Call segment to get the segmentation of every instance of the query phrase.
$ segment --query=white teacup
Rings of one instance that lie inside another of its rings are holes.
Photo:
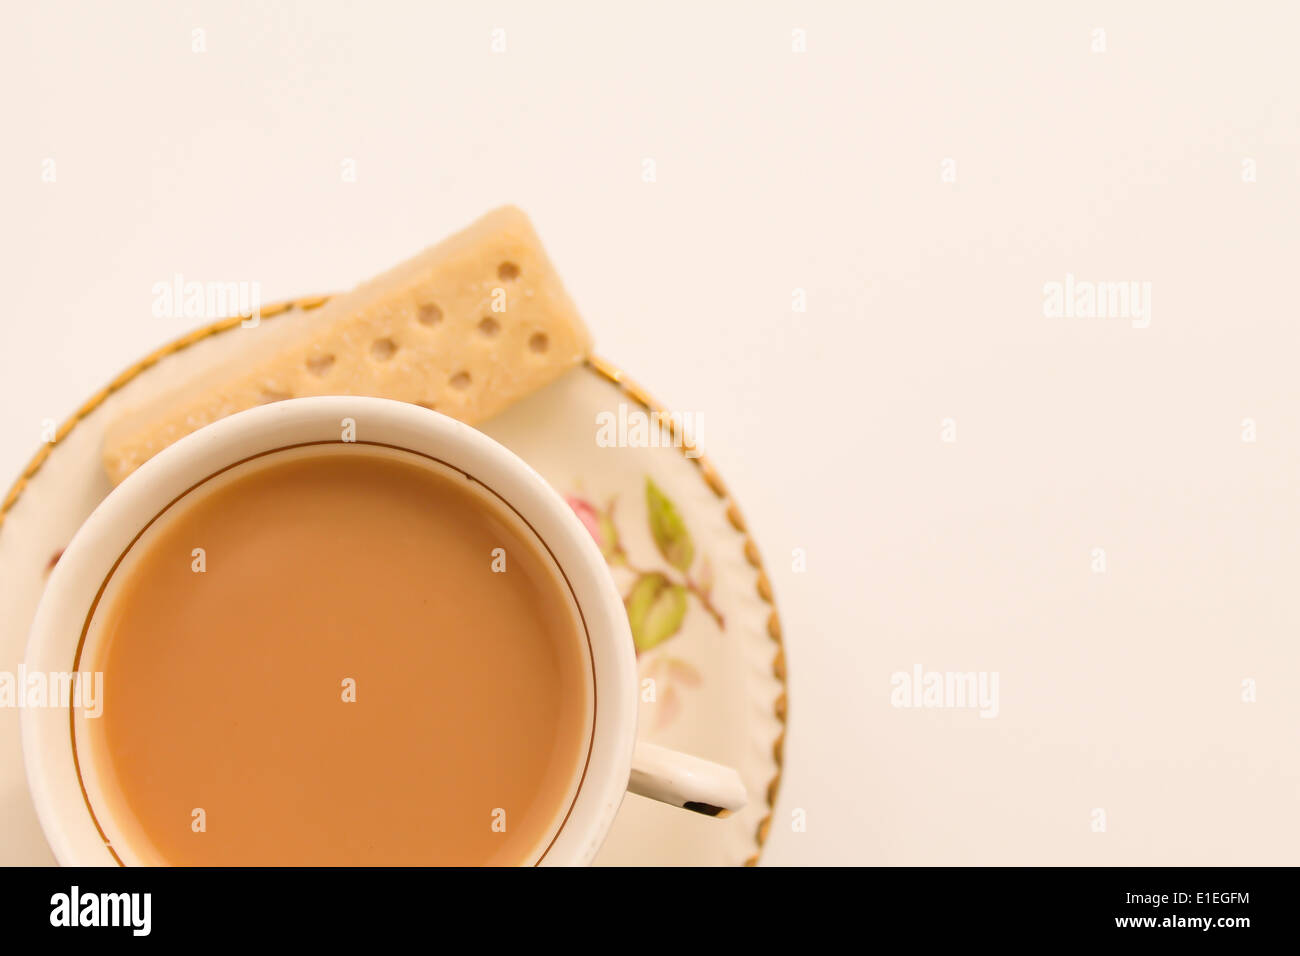
[[[547,545],[570,585],[588,632],[597,705],[587,768],[572,800],[555,823],[553,841],[531,861],[547,865],[588,865],[602,844],[627,791],[715,816],[743,808],[747,796],[738,774],[728,767],[636,741],[638,689],[634,647],[624,607],[597,545],[560,495],[521,459],[477,430],[422,407],[383,399],[356,397],[315,397],[270,404],[223,419],[184,438],[145,463],[98,506],[71,541],[51,575],[33,624],[25,662],[27,673],[71,673],[96,598],[118,560],[148,523],[172,502],[215,473],[252,456],[307,443],[381,444],[437,459],[477,479],[510,505]],[[104,805],[93,809],[86,778],[95,770],[78,764],[68,708],[27,708],[22,712],[22,734],[28,780],[42,827],[59,862],[64,865],[110,865],[142,859],[121,837],[126,830],[105,817]]]

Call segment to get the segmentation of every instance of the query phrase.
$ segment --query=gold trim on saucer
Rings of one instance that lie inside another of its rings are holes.
[[[783,769],[783,750],[788,711],[788,687],[781,625],[771,585],[765,571],[757,545],[750,536],[738,506],[728,493],[726,487],[714,466],[687,441],[682,441],[680,450],[695,464],[708,487],[725,504],[728,521],[744,538],[744,555],[756,572],[756,593],[771,608],[767,624],[768,637],[777,645],[771,670],[783,689],[774,704],[774,712],[782,728],[773,744],[773,758],[778,770],[767,786],[765,796],[768,812],[760,822],[755,833],[757,851],[743,862],[745,866],[756,866],[769,833]],[[207,338],[240,325],[244,318],[236,316],[219,320],[166,344],[125,370],[83,404],[57,431],[53,441],[46,444],[27,464],[0,504],[0,528],[26,486],[44,464],[53,446],[64,440],[77,424],[96,410],[108,397],[161,360]],[[651,412],[657,412],[675,428],[667,409],[656,401],[619,368],[594,355],[587,360],[588,367],[622,390],[625,395]],[[259,314],[263,320],[293,310],[311,311],[327,302],[330,296],[307,296],[262,307]]]
[[[726,487],[716,469],[706,457],[685,441],[680,446],[683,453],[694,452],[686,457],[696,465],[706,483],[716,496],[724,502],[728,520],[735,530],[744,536],[744,553],[748,562],[757,572],[756,589],[759,597],[771,608],[767,625],[768,635],[778,647],[772,664],[773,674],[783,688],[774,705],[774,713],[783,728],[773,745],[773,756],[778,770],[767,786],[765,797],[769,811],[758,825],[755,836],[758,850],[744,862],[745,866],[756,866],[769,833],[783,769],[783,748],[788,710],[788,691],[780,620],[770,583],[766,575],[757,545],[749,535],[738,505],[729,496]],[[604,360],[594,356],[586,361],[589,367],[617,386],[630,398],[668,422],[670,430],[675,438],[675,419],[639,385],[629,379],[623,371]]]

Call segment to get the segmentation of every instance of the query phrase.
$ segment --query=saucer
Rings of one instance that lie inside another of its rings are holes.
[[[618,368],[596,357],[481,426],[481,430],[514,451],[562,493],[601,547],[627,607],[637,648],[641,696],[638,738],[736,767],[746,784],[750,805],[727,819],[711,819],[630,794],[626,798],[596,865],[754,865],[762,852],[780,779],[786,710],[785,665],[778,614],[758,550],[716,470],[676,428],[645,427],[668,414]],[[111,487],[100,458],[104,429],[118,415],[239,352],[240,320],[236,316],[192,332],[134,364],[83,404],[31,461],[0,504],[0,672],[17,673],[46,576],[63,547]],[[54,864],[26,787],[17,709],[0,710],[0,866]],[[318,296],[263,308],[262,319],[315,310],[327,300]]]

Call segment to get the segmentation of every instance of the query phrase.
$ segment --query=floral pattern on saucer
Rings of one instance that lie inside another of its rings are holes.
[[[649,477],[644,478],[644,492],[650,533],[657,550],[657,559],[630,556],[615,519],[617,498],[610,498],[602,508],[575,493],[566,495],[566,500],[599,545],[622,592],[639,663],[643,701],[657,703],[651,728],[657,731],[668,727],[681,713],[682,695],[700,687],[703,679],[698,669],[685,658],[672,656],[665,643],[682,632],[690,613],[708,617],[718,632],[726,631],[725,618],[712,601],[713,571],[707,554],[697,553],[697,546],[677,506]],[[661,563],[662,567],[652,567],[649,562]]]

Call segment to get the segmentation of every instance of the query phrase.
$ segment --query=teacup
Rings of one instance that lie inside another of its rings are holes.
[[[133,547],[156,520],[214,478],[252,460],[310,446],[327,446],[341,455],[381,448],[463,475],[504,503],[536,536],[566,582],[585,637],[583,651],[590,666],[592,700],[588,745],[572,788],[545,828],[545,837],[519,863],[549,865],[590,864],[607,835],[627,791],[712,816],[723,816],[745,806],[746,794],[738,773],[728,767],[637,741],[638,686],[635,653],[625,609],[600,550],[563,498],[521,459],[474,428],[427,409],[386,399],[330,396],[273,403],[217,421],[176,442],[140,467],[96,508],[67,547],[51,575],[33,624],[24,667],[29,674],[77,675],[95,656],[101,600]],[[25,707],[22,714],[23,745],[29,783],[41,824],[58,861],[65,865],[114,865],[165,862],[150,853],[108,794],[114,782],[77,744],[77,729],[87,718],[74,698],[66,707]],[[111,701],[112,683],[103,689]]]

